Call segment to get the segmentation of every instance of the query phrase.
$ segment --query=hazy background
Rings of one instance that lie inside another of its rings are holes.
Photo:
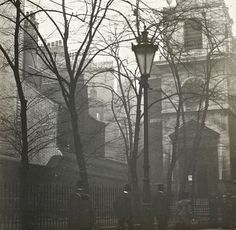
[[[226,5],[229,7],[229,11],[230,15],[234,22],[233,27],[233,32],[235,37],[236,35],[236,0],[225,0]],[[164,6],[167,6],[166,0],[147,0],[145,1],[145,0],[143,1],[150,4],[154,7],[157,7],[158,9]],[[175,3],[175,0],[173,0],[172,5]]]
[[[47,41],[53,41],[61,39],[56,30],[53,30],[54,26],[46,19],[45,20],[45,16],[44,16],[36,18],[38,19],[40,31],[43,33],[44,37]],[[236,36],[236,0],[225,0],[226,5],[229,9],[230,16],[233,20],[233,35]],[[55,8],[60,7],[61,0],[35,0],[35,3],[37,3],[42,6],[48,8]],[[167,0],[143,0],[143,2],[150,6],[159,10],[168,5],[166,1]],[[122,45],[124,50],[123,49],[122,56],[123,56],[127,58],[133,57],[133,53],[131,51],[131,44],[129,41],[129,43]],[[131,13],[132,14],[131,8],[129,7],[123,7],[124,4],[119,0],[115,0],[116,9],[118,9],[122,12],[126,11]],[[78,0],[68,0],[67,5],[67,10],[72,12],[76,11],[76,7],[73,7],[73,3],[74,4],[78,3]],[[70,48],[74,49],[76,48],[77,50],[77,43],[76,39],[70,43]],[[58,17],[54,15],[54,19],[60,23],[62,19],[61,17]],[[173,0],[172,5],[175,5],[175,0]],[[130,0],[135,4],[136,0]],[[29,7],[28,11],[32,10],[32,8],[30,9]]]
[[[235,37],[236,33],[236,1],[234,0],[226,0],[226,3],[229,8],[229,10],[231,17],[232,18],[234,22],[233,27],[233,32]]]

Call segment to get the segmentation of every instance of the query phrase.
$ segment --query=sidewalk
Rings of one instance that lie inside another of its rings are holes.
[[[200,228],[197,230],[232,230],[234,229],[224,228]],[[116,230],[117,228],[117,226],[113,226],[115,227],[107,227],[97,228],[100,230]],[[141,229],[139,228],[134,228],[137,229]]]
[[[195,226],[195,228],[190,228],[193,230],[193,229],[196,230],[236,230],[236,228],[222,228],[224,227],[212,228],[208,227],[205,225],[197,225],[199,226]],[[96,230],[94,229],[98,230],[116,230],[119,228],[116,226],[108,226],[106,227],[99,227],[93,229]],[[134,229],[137,230],[141,230],[141,229],[140,225],[136,224],[135,226],[134,224]],[[168,226],[167,230],[173,230],[175,229],[174,225],[172,226]],[[158,230],[157,226],[153,228],[156,230]],[[129,229],[127,228],[126,228],[127,230]]]
[[[224,228],[210,228],[206,229],[200,229],[203,230],[232,230],[234,229]]]
[[[225,228],[220,227],[216,228],[199,228],[199,230],[236,230],[236,228]]]
[[[227,228],[220,227],[216,228],[199,228],[199,230],[236,230],[236,228]]]

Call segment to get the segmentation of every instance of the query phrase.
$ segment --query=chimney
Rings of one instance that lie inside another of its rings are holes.
[[[25,31],[24,34],[24,45],[27,49],[36,48],[37,44],[36,44],[38,40],[38,36],[36,31],[35,30],[33,25],[35,25],[37,29],[38,28],[38,24],[37,22],[35,13],[32,11],[28,12],[26,12],[24,22]]]

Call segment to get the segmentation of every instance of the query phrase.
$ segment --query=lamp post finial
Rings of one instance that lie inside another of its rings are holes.
[[[145,25],[144,24],[144,29],[142,33],[142,37],[141,42],[146,43],[148,43],[148,32]]]

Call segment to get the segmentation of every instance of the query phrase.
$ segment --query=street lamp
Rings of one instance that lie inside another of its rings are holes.
[[[158,48],[158,46],[153,44],[153,42],[148,40],[148,33],[145,27],[144,30],[141,34],[141,36],[138,40],[138,44],[136,45],[132,44],[132,51],[134,51],[141,75],[140,87],[143,87],[144,91],[144,146],[144,159],[143,166],[144,170],[143,187],[143,203],[148,205],[151,201],[150,183],[149,172],[149,162],[148,139],[148,86],[148,79],[150,76],[151,71],[154,58],[156,52]]]

